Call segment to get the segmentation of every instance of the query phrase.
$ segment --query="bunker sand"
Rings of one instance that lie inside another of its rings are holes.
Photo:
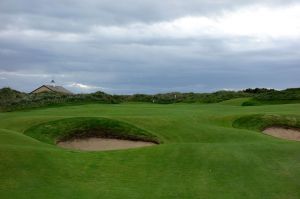
[[[123,140],[118,139],[98,138],[85,138],[83,139],[75,139],[67,141],[57,143],[57,145],[63,148],[72,149],[77,149],[85,151],[102,151],[115,150],[122,149],[135,148],[151,146],[152,146],[157,144],[150,142],[139,141]]]
[[[292,129],[288,128],[276,127],[269,127],[264,130],[263,133],[276,137],[289,140],[293,140],[300,141],[300,130]]]

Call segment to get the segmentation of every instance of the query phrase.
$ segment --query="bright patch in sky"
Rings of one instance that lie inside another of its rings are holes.
[[[154,38],[161,37],[184,38],[207,36],[213,37],[240,36],[245,36],[259,38],[263,39],[284,37],[291,38],[300,38],[300,5],[293,6],[273,8],[258,6],[252,6],[238,10],[222,12],[224,13],[222,15],[214,16],[188,16],[176,19],[172,21],[168,21],[149,24],[138,23],[129,25],[124,27],[112,26],[96,26],[92,28],[91,33],[101,36],[105,35],[108,37],[141,38]]]
[[[113,39],[125,39],[138,40],[148,38],[196,38],[205,36],[210,37],[220,37],[239,36],[256,38],[261,40],[281,38],[291,38],[295,39],[300,37],[300,5],[271,8],[257,5],[231,11],[224,11],[221,15],[203,16],[187,16],[175,19],[171,21],[165,21],[148,24],[149,23],[135,23],[124,26],[113,26],[95,25],[91,26],[87,32],[80,33],[64,32],[49,31],[30,29],[21,29],[18,27],[12,27],[6,30],[0,31],[0,37],[9,37],[39,39],[55,40],[61,42],[72,42],[93,41],[100,37],[105,37]]]
[[[255,6],[249,8],[245,8],[231,13],[225,13],[223,18],[219,16],[216,20],[216,29],[227,34],[238,35],[242,36],[265,37],[300,37],[300,7],[299,5],[293,6],[274,8]]]
[[[66,87],[75,89],[78,92],[83,92],[81,93],[91,92],[97,90],[106,91],[107,89],[105,88],[91,85],[81,84],[83,83],[72,82],[74,83],[70,83],[66,85]]]
[[[83,89],[92,89],[96,87],[94,86],[92,86],[79,83],[72,83],[67,86],[72,87]]]

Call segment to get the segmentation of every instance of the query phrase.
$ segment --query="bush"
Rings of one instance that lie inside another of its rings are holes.
[[[253,106],[257,105],[255,102],[251,101],[246,101],[242,103],[242,106]]]
[[[288,89],[280,91],[274,91],[260,94],[254,97],[257,100],[264,101],[281,100],[300,100],[300,88],[291,88],[289,89]]]
[[[219,91],[212,93],[181,93],[177,92],[149,95],[145,94],[125,95],[111,95],[100,91],[89,94],[75,94],[73,95],[48,92],[36,94],[27,94],[8,88],[2,88],[0,91],[0,111],[9,111],[50,106],[65,105],[92,103],[107,103],[112,104],[126,102],[141,102],[165,104],[178,103],[216,103],[231,99],[248,97],[252,97],[254,98],[243,103],[242,106],[252,106],[262,104],[275,103],[288,103],[298,101],[300,102],[300,88],[288,89],[281,91],[277,91],[273,89],[258,88],[252,89],[247,89],[243,91]]]
[[[9,88],[0,89],[0,111],[9,111],[25,109],[30,108],[35,108],[49,106],[66,105],[70,104],[93,103],[118,103],[112,96],[103,92],[98,92],[90,94],[80,94],[72,95],[49,92],[45,92],[36,94],[29,94],[23,93],[13,90]]]

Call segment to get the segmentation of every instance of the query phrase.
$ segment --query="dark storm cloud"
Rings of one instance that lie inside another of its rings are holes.
[[[0,6],[0,87],[7,86],[28,92],[41,84],[47,83],[52,79],[74,91],[81,92],[89,92],[97,90],[102,90],[112,93],[149,93],[173,91],[211,91],[219,89],[238,89],[248,87],[272,87],[279,88],[299,86],[300,62],[300,32],[296,22],[300,22],[298,13],[299,7],[298,0],[282,1],[278,0],[252,1],[248,0],[238,1],[212,1],[208,0],[198,1],[169,0],[163,1],[143,0],[130,0],[114,2],[106,0],[98,1],[94,0],[82,1],[67,0],[57,1],[33,0],[26,1],[2,0]],[[262,15],[262,20],[255,21],[256,13],[258,18]],[[271,21],[275,17],[278,22]]]

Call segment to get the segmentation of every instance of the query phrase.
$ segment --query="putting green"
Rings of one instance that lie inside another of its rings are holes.
[[[198,104],[173,104],[169,105],[147,104],[94,104],[41,109],[0,114],[0,198],[137,198],[200,198],[211,199],[220,198],[224,199],[245,198],[279,199],[283,198],[296,199],[300,198],[300,142],[283,140],[266,135],[260,132],[257,118],[252,115],[265,115],[271,117],[288,118],[288,122],[294,121],[298,125],[300,114],[300,104],[257,106],[244,107],[229,103],[204,105]],[[77,151],[60,148],[47,141],[41,141],[27,135],[28,129],[41,124],[74,117],[79,118],[105,118],[120,121],[136,127],[158,138],[164,144],[148,147],[114,151],[92,152]],[[252,116],[251,123],[245,123],[241,118]],[[233,127],[233,123],[238,126]]]

